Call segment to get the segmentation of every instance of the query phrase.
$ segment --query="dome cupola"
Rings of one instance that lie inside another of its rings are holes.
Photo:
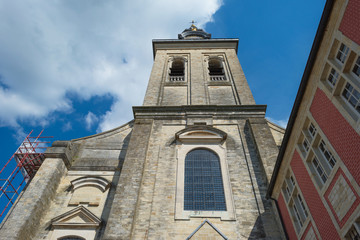
[[[181,34],[178,34],[178,39],[210,39],[212,35],[206,32],[202,29],[199,28],[194,25],[194,21],[192,21],[192,26],[191,24],[190,28],[185,29]]]

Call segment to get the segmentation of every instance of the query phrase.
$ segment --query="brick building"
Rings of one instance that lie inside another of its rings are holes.
[[[276,200],[289,239],[360,239],[360,110],[360,0],[328,0],[326,4],[295,102],[269,187],[267,195]]]
[[[284,130],[266,121],[265,116],[266,106],[255,103],[237,56],[238,39],[211,39],[211,35],[193,25],[178,35],[180,39],[164,40],[153,40],[154,63],[144,101],[143,106],[133,107],[134,120],[115,129],[95,135],[68,141],[56,141],[45,153],[46,158],[39,170],[10,212],[0,229],[0,238],[5,239],[165,239],[281,239],[284,235],[272,201],[265,197]]]

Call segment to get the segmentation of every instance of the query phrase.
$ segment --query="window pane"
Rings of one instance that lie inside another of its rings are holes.
[[[188,153],[185,159],[185,176],[184,199],[184,210],[220,211],[226,211],[226,206],[223,185],[220,165],[218,156],[211,151],[204,149],[197,149]]]
[[[301,206],[304,213],[305,217],[308,217],[308,213],[306,209],[305,205],[300,195],[298,194],[297,196]]]
[[[353,69],[353,71],[356,75],[360,77],[360,57],[358,57]]]
[[[346,45],[342,44],[341,45],[338,51],[336,58],[342,63],[344,63],[346,59],[347,55],[349,51],[349,49]]]
[[[303,147],[306,153],[307,151],[308,153],[310,146],[310,145],[307,139],[305,138],[302,145],[303,145]]]
[[[323,168],[320,164],[316,158],[313,159],[313,164],[319,176],[323,182],[324,184],[327,180],[327,176]]]
[[[353,240],[360,240],[360,235],[359,233],[355,227],[354,225],[350,230],[346,236],[346,239]]]
[[[359,108],[360,102],[360,92],[355,89],[350,83],[346,83],[346,85],[343,91],[342,95],[349,104],[356,110],[360,113],[360,106]]]
[[[298,222],[301,228],[303,225],[303,223],[299,213],[295,205],[293,205],[294,211]]]
[[[313,124],[311,123],[310,122],[309,130],[310,136],[313,138],[315,135],[317,130]]]
[[[292,184],[292,188],[296,187],[295,186],[295,182],[293,176],[290,176],[290,179]]]
[[[328,149],[326,146],[325,142],[322,139],[319,146],[319,148],[325,158],[328,162],[331,168],[333,168],[335,166],[336,162],[336,160],[332,154]]]
[[[333,68],[332,68],[328,77],[328,82],[329,82],[331,87],[335,86],[336,83],[339,77],[339,73]]]

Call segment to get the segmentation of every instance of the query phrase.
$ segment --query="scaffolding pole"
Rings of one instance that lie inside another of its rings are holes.
[[[43,130],[36,136],[31,136],[33,130],[27,135],[16,151],[0,170],[0,222],[2,221],[3,215],[7,213],[11,206],[13,206],[20,193],[35,175],[38,170],[45,159],[44,151],[51,142],[50,140],[53,136],[41,136]]]

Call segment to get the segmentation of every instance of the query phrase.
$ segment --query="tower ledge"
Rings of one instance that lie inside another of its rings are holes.
[[[188,39],[186,40],[182,39],[178,40],[170,39],[154,39],[152,40],[153,50],[153,55],[155,59],[157,49],[158,50],[165,49],[167,50],[172,49],[191,49],[210,48],[214,49],[219,48],[225,49],[224,48],[234,49],[237,54],[237,52],[239,39],[233,38],[235,39],[231,39],[227,38],[229,39]]]

